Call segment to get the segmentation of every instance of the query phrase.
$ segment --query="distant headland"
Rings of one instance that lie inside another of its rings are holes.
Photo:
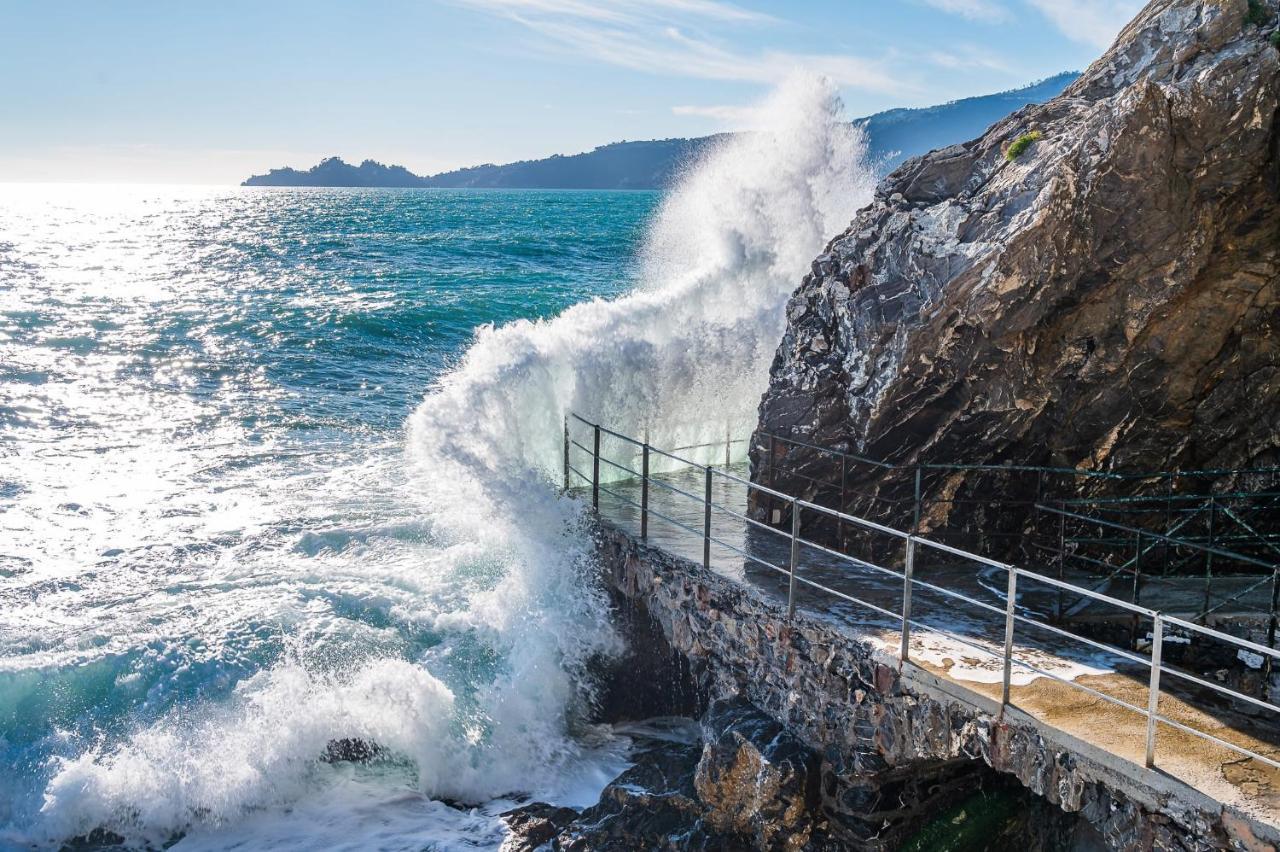
[[[659,189],[668,185],[682,164],[724,135],[621,142],[600,146],[589,152],[502,164],[486,164],[422,177],[399,165],[388,165],[369,159],[353,166],[335,155],[308,169],[280,168],[244,180],[242,186],[315,187],[621,189]],[[1079,76],[1079,72],[1064,72],[1025,87],[925,108],[887,110],[855,121],[866,129],[871,158],[884,172],[913,156],[980,135],[987,127],[1020,107],[1052,99]]]

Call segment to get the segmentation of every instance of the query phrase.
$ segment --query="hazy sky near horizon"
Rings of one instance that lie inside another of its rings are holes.
[[[794,68],[814,69],[837,80],[852,117],[896,106],[921,106],[1012,88],[1064,70],[1083,68],[1101,53],[1143,0],[734,0],[221,0],[215,3],[180,3],[167,0],[0,0],[0,181],[232,183],[279,165],[308,167],[325,155],[398,163],[424,174],[462,166],[576,152],[612,141],[698,135],[750,125],[748,107]]]

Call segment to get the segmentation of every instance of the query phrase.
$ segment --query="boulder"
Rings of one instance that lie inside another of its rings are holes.
[[[512,832],[500,847],[500,852],[532,852],[544,846],[555,837],[578,816],[578,812],[571,808],[557,806],[541,802],[536,802],[502,813],[500,816]]]
[[[598,803],[586,809],[555,841],[554,848],[568,852],[595,852],[599,850],[669,850],[726,848],[717,845],[704,829],[701,820],[703,809],[693,785],[694,772],[700,755],[700,745],[683,743],[655,743],[633,757],[635,764],[606,787]]]
[[[706,807],[706,822],[717,831],[751,839],[756,849],[794,850],[804,848],[809,839],[820,792],[817,756],[782,725],[741,697],[714,702],[703,718],[704,744],[694,780],[698,796]]]

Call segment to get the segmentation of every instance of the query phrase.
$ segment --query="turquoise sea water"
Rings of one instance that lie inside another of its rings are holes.
[[[339,677],[370,660],[419,662],[447,644],[452,658],[434,668],[463,701],[469,687],[492,677],[483,640],[435,623],[455,606],[448,578],[484,585],[484,556],[440,566],[443,542],[410,489],[404,460],[406,419],[484,324],[553,316],[575,302],[617,294],[632,286],[638,245],[659,198],[654,193],[155,189],[6,186],[0,193],[0,844],[41,845],[105,825],[159,843],[185,828],[201,808],[267,805],[292,793],[192,777],[235,767],[209,758],[220,749],[210,709],[236,703],[253,680],[297,666],[308,678]],[[316,684],[262,685],[259,701],[298,701],[295,711],[316,715],[316,729],[269,758],[268,763],[300,762],[359,709],[314,707]],[[283,787],[305,783],[308,769],[280,774]],[[99,771],[125,748],[131,765]],[[281,724],[288,715],[263,719],[226,724]],[[255,740],[223,749],[262,749]]]
[[[620,650],[597,578],[583,506],[558,492],[564,418],[571,410],[672,447],[749,431],[785,321],[785,302],[814,258],[871,195],[864,145],[829,84],[796,78],[760,108],[761,132],[734,137],[707,151],[668,193],[257,190],[0,186],[0,848],[54,848],[76,837],[141,849],[497,849],[505,833],[496,813],[520,797],[585,807],[627,763],[628,734],[590,724],[593,661]],[[379,759],[367,764],[322,759],[335,739],[377,744]]]

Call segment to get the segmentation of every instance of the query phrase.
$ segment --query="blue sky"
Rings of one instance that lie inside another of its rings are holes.
[[[837,79],[852,117],[896,106],[920,106],[1014,87],[1094,60],[1141,4],[1141,0],[799,0],[788,3],[717,0],[222,0],[213,3],[161,0],[0,0],[0,181],[62,180],[229,183],[276,165],[308,166],[329,154],[399,163],[423,174],[466,165],[576,152],[615,140],[701,135],[742,125],[744,109],[793,68],[811,68]]]

